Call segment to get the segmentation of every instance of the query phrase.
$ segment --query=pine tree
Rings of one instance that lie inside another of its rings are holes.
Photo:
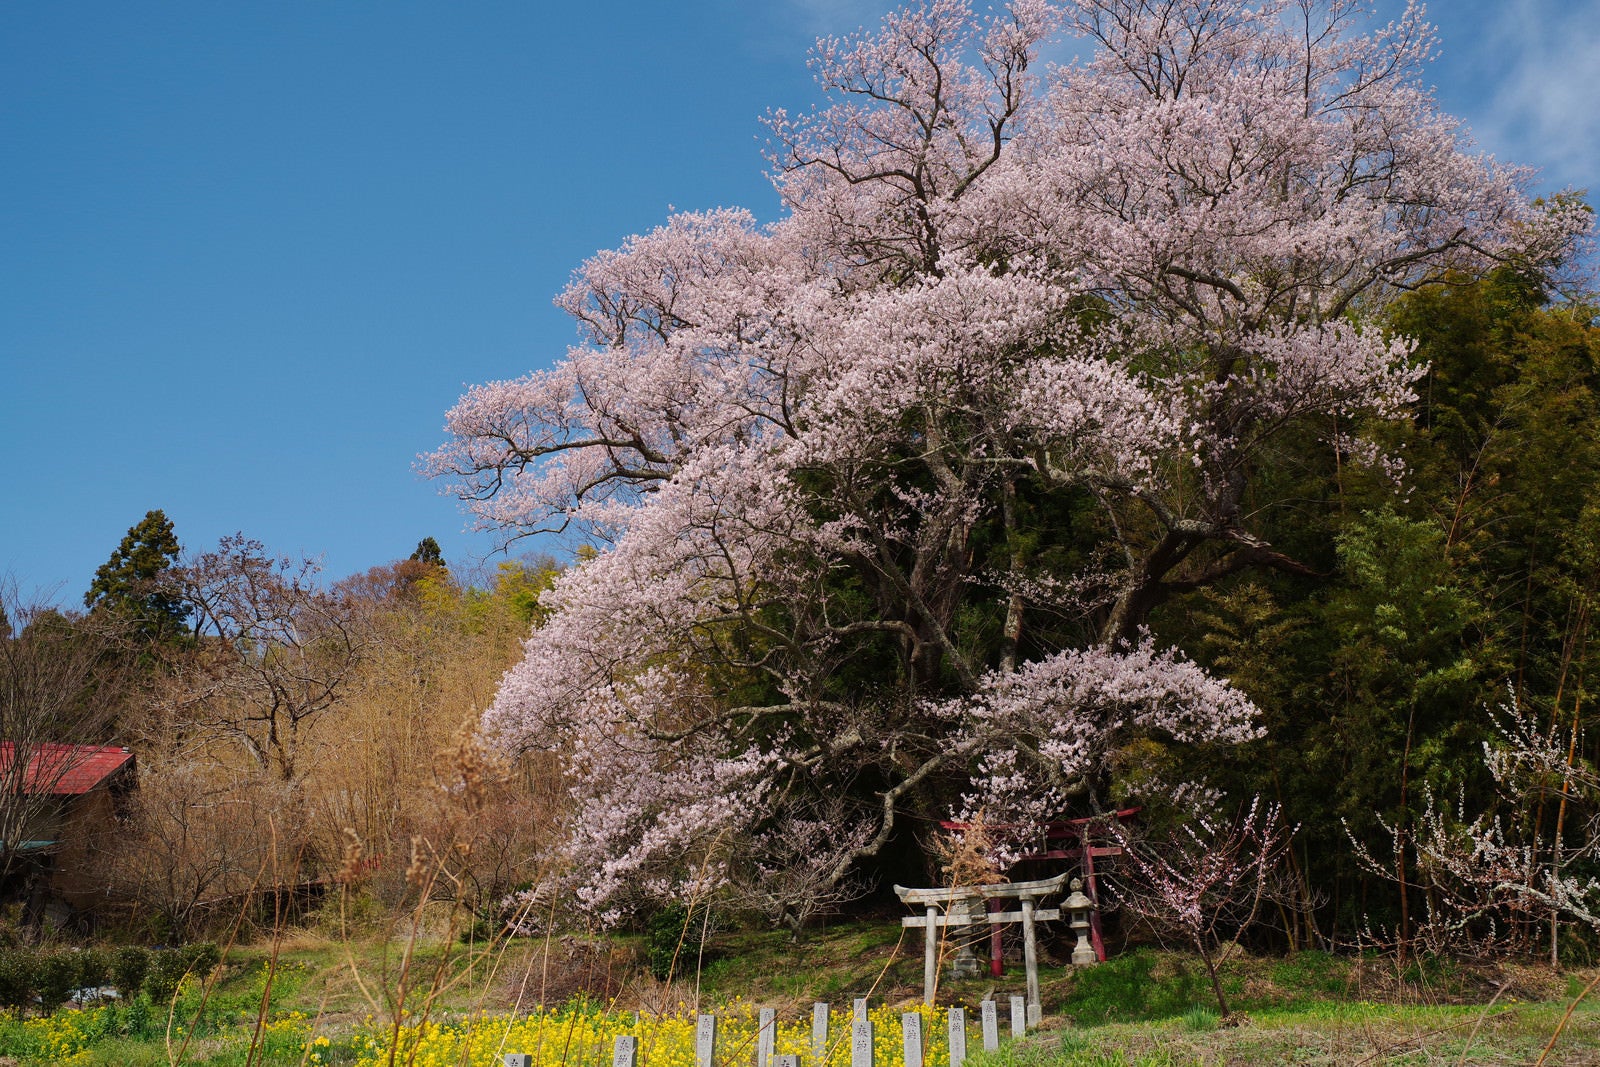
[[[136,621],[138,632],[148,640],[167,640],[181,633],[190,612],[188,606],[160,581],[165,573],[176,561],[181,551],[172,523],[159,508],[148,512],[142,520],[131,528],[106,563],[99,568],[84,598],[85,606],[94,611],[119,611],[129,613]]]
[[[430,536],[422,539],[410,556],[409,560],[432,565],[445,569],[446,565],[441,549],[436,540]]]

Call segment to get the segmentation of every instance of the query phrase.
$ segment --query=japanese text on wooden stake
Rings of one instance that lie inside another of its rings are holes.
[[[698,1015],[696,1027],[696,1067],[715,1067],[715,1052],[717,1021],[714,1015]]]
[[[905,1067],[923,1067],[923,1049],[922,1018],[920,1014],[915,1012],[902,1013],[903,1062]]]
[[[870,1019],[853,1023],[852,1028],[851,1055],[851,1067],[874,1067],[874,1050],[873,1025]]]
[[[776,1010],[769,1008],[759,1010],[758,1019],[757,1055],[756,1057],[757,1067],[772,1067],[776,1033]]]

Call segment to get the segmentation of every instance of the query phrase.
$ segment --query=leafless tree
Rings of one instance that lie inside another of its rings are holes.
[[[234,774],[209,762],[193,759],[146,767],[127,830],[106,857],[110,892],[141,915],[158,919],[170,935],[185,940],[213,921],[231,922],[258,891],[292,885],[304,860],[305,834],[290,814],[294,809],[291,786],[272,776]]]
[[[126,620],[110,613],[83,616],[21,599],[13,583],[0,583],[0,883],[15,874],[24,860],[23,842],[54,839],[59,828],[61,785],[91,754],[84,746],[111,742],[118,703],[123,700],[135,669]]]
[[[486,916],[521,882],[540,881],[557,844],[552,838],[558,828],[555,813],[564,802],[557,777],[539,754],[530,754],[513,763],[489,747],[469,725],[434,756],[434,808],[420,835],[421,846],[437,857],[439,872],[433,891],[471,909],[475,915]]]
[[[179,735],[205,742],[221,737],[241,744],[258,766],[289,782],[298,777],[301,735],[308,721],[334,706],[361,662],[367,639],[362,616],[344,595],[324,589],[316,582],[320,567],[311,559],[273,558],[261,543],[239,534],[223,538],[216,550],[192,556],[170,575],[183,602],[191,607],[196,640],[175,671],[176,684],[165,703]]]
[[[1265,903],[1294,899],[1293,889],[1281,879],[1281,866],[1295,829],[1284,825],[1280,806],[1262,803],[1258,796],[1232,821],[1201,813],[1164,841],[1135,839],[1120,823],[1111,828],[1125,851],[1116,887],[1123,907],[1150,922],[1160,931],[1176,935],[1201,956],[1224,1020],[1232,1015],[1218,975],[1227,945],[1255,923]]]

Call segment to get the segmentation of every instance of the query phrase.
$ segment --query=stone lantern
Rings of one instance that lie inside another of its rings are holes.
[[[1070,883],[1071,893],[1062,904],[1062,908],[1070,912],[1070,927],[1078,938],[1071,954],[1071,963],[1075,966],[1093,965],[1098,962],[1097,956],[1089,941],[1088,934],[1091,926],[1090,915],[1095,908],[1094,902],[1082,892],[1082,880],[1074,878]]]
[[[976,978],[982,972],[982,965],[973,947],[975,939],[974,928],[980,924],[986,927],[983,916],[984,902],[976,893],[958,896],[953,894],[949,909],[950,934],[955,941],[957,948],[951,964],[951,975],[958,979]]]

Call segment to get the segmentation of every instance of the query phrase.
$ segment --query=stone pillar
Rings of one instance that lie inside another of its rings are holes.
[[[758,1014],[757,1054],[756,1059],[757,1067],[771,1067],[774,1053],[776,1029],[776,1010],[769,1008],[762,1008]]]
[[[869,1019],[852,1023],[851,1067],[875,1067],[874,1060],[875,1051],[874,1046],[873,1024]]]
[[[1037,1023],[1037,1015],[1040,1011],[1040,994],[1035,925],[1035,901],[1030,897],[1025,897],[1020,901],[1022,918],[1026,985],[1026,1009],[1029,1022]]]
[[[923,1049],[922,1016],[916,1012],[902,1013],[903,1067],[923,1067],[924,1054]]]
[[[951,1007],[948,1014],[948,1040],[950,1067],[963,1067],[967,1051],[967,1042],[965,1010],[960,1007]]]
[[[952,977],[963,979],[978,977],[982,970],[982,965],[972,945],[975,935],[973,930],[975,909],[980,906],[973,899],[962,897],[952,902],[950,913],[950,926],[945,934],[957,944],[951,967]]]
[[[815,1002],[813,1009],[812,1036],[811,1045],[813,1064],[817,1067],[821,1067],[826,1062],[829,1033],[829,1005],[824,1002]]]
[[[717,1021],[715,1016],[703,1014],[697,1017],[695,1045],[696,1067],[716,1067],[716,1059]]]

